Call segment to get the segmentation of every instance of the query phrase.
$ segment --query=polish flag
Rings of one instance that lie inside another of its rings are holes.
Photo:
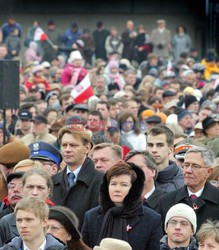
[[[89,75],[88,73],[84,78],[79,84],[75,86],[71,93],[71,95],[74,99],[74,102],[77,103],[81,103],[86,100],[92,96],[93,96],[93,89],[90,82]]]
[[[48,40],[48,36],[46,34],[42,29],[43,28],[38,27],[35,31],[33,40],[36,41],[44,41]]]
[[[174,71],[173,68],[171,60],[168,60],[167,68],[167,72],[173,72]]]

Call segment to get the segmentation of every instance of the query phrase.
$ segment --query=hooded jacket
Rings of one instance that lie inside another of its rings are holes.
[[[177,247],[172,249],[182,250],[196,250],[198,249],[196,243],[196,239],[193,237],[192,237],[188,246],[186,247]],[[171,248],[168,246],[167,241],[167,237],[166,235],[164,236],[163,237],[160,242],[160,250],[171,250]]]
[[[129,163],[137,175],[137,179],[134,182],[128,194],[125,198],[123,204],[123,210],[121,214],[117,215],[114,214],[114,220],[116,220],[116,217],[123,218],[128,213],[134,209],[136,209],[137,213],[134,216],[126,217],[127,226],[126,226],[128,241],[132,248],[136,250],[154,250],[159,249],[159,242],[162,236],[161,219],[159,215],[154,211],[148,208],[141,205],[141,195],[143,188],[145,178],[143,171],[139,167],[132,163],[132,164]],[[111,209],[115,208],[115,204],[111,201],[108,190],[108,185],[106,174],[105,174],[100,190],[100,206],[99,206],[88,211],[85,215],[85,219],[82,230],[82,236],[83,240],[88,246],[93,248],[98,243],[99,237],[102,227],[105,216],[107,212]],[[116,228],[119,233],[123,229]],[[114,234],[114,237],[120,239],[119,236]],[[138,240],[136,240],[136,236],[138,236]]]

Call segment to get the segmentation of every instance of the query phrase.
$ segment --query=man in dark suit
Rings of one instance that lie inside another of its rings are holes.
[[[144,205],[156,211],[158,207],[158,203],[160,198],[165,192],[155,186],[155,181],[157,174],[156,164],[154,159],[151,154],[147,151],[143,151],[131,150],[126,156],[125,161],[129,162],[134,163],[140,167],[141,167],[144,172],[145,176],[145,180],[144,187],[142,194],[143,205]]]
[[[95,169],[93,161],[87,156],[90,150],[91,146],[91,132],[87,130],[81,125],[76,124],[72,124],[64,127],[59,131],[59,139],[61,143],[61,150],[63,158],[67,166],[59,173],[54,176],[53,177],[54,190],[53,195],[53,201],[58,205],[62,205],[67,207],[71,209],[77,216],[79,220],[79,228],[82,224],[84,219],[85,212],[94,207],[98,205],[99,191],[100,185],[102,180],[103,174]]]
[[[184,203],[192,207],[196,213],[197,217],[197,226],[199,230],[201,224],[208,219],[219,220],[219,190],[206,181],[211,174],[213,170],[214,156],[213,152],[207,148],[194,146],[187,151],[184,160],[183,169],[184,181],[185,185],[181,188],[177,190],[164,195],[160,200],[158,207],[158,211],[161,215],[164,223],[166,214],[170,207],[176,204],[180,203]]]

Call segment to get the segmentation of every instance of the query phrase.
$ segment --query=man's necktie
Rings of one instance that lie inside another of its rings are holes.
[[[69,172],[68,174],[68,178],[69,188],[72,187],[75,181],[75,174],[73,172]]]
[[[193,203],[197,198],[198,197],[194,194],[191,194],[193,195],[190,195],[190,199]]]

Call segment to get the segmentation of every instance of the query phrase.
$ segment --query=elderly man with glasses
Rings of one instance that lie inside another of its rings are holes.
[[[207,148],[194,146],[187,151],[185,157],[183,167],[184,183],[185,185],[181,188],[177,190],[164,195],[160,200],[158,210],[162,216],[164,222],[168,210],[172,206],[179,203],[183,203],[188,205],[193,208],[197,215],[197,225],[198,229],[204,221],[208,219],[219,220],[219,190],[206,181],[214,170],[213,166],[215,158],[213,152]]]

